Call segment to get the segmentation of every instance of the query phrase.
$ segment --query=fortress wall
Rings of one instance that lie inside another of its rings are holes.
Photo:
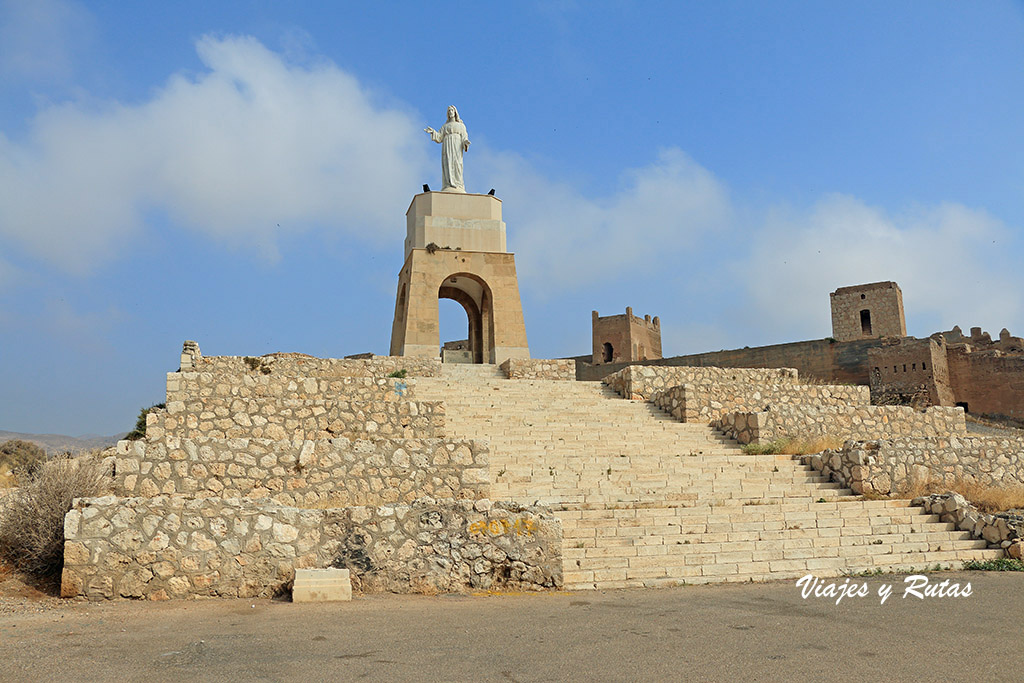
[[[500,365],[500,369],[504,372],[509,379],[544,380],[576,380],[576,361],[569,359],[559,359],[555,360],[541,359],[509,359]]]
[[[824,339],[758,347],[680,356],[642,362],[593,365],[582,362],[577,365],[577,379],[584,381],[597,381],[626,367],[673,367],[678,366],[736,368],[795,368],[801,377],[825,380],[841,383],[869,384],[868,350],[882,345],[882,339],[868,339],[845,342],[831,341]],[[586,360],[585,356],[576,360]]]
[[[411,504],[329,509],[299,509],[261,501],[213,498],[191,499],[178,496],[147,498],[107,498],[78,499],[66,518],[62,595],[102,599],[121,597],[159,599],[191,597],[271,597],[288,591],[296,568],[349,567],[354,587],[365,592],[449,592],[493,588],[527,590],[561,587],[561,524],[548,509],[498,503],[424,499]]]
[[[912,484],[933,481],[951,485],[958,480],[977,483],[992,487],[1024,485],[1024,437],[961,436],[952,438],[921,438],[913,437],[849,442],[840,450],[832,450],[807,458],[808,464],[857,492],[887,494],[909,489]]]
[[[730,382],[741,382],[751,384],[796,384],[798,375],[795,370],[784,368],[768,369],[764,368],[742,369],[711,367],[670,367],[638,366],[634,365],[624,368],[605,378],[604,382],[623,397],[640,400],[656,401],[663,392],[675,386],[683,384],[708,384]]]
[[[728,413],[764,411],[768,406],[795,404],[810,404],[828,406],[868,405],[870,401],[869,387],[845,385],[750,384],[745,382],[722,382],[711,384],[686,384],[678,385],[656,395],[653,403],[683,422],[712,423]]]
[[[164,410],[151,411],[147,418],[147,438],[159,440],[166,436],[193,437],[290,439],[371,438],[430,438],[443,436],[445,432],[445,415],[443,401],[414,401],[397,398],[393,393],[377,400],[351,400],[343,393],[333,399],[313,400],[282,398],[243,398],[207,396],[195,401],[170,401]]]
[[[161,441],[120,441],[115,466],[115,490],[119,495],[149,497],[182,493],[197,497],[264,498],[286,505],[337,507],[409,502],[422,496],[475,500],[490,496],[489,452],[486,443],[435,439],[352,441],[347,439],[278,441],[252,438],[226,439],[201,437],[192,439],[169,438]]]
[[[1024,420],[1024,355],[1007,356],[993,351],[968,352],[963,346],[949,349],[948,357],[949,371],[957,403],[966,403],[970,413],[985,415],[1000,415]]]
[[[741,443],[764,443],[787,438],[807,439],[819,437],[832,437],[844,440],[866,440],[894,437],[925,437],[946,438],[966,435],[965,417],[962,408],[930,407],[922,413],[906,406],[847,406],[774,405],[766,412],[738,412],[725,415],[714,425]]]

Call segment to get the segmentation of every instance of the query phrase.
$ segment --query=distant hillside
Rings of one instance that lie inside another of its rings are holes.
[[[52,456],[65,451],[76,453],[115,445],[118,440],[123,439],[126,433],[110,436],[87,435],[79,437],[51,434],[39,434],[19,433],[0,430],[0,443],[13,439],[17,439],[35,443],[46,449],[47,455]]]

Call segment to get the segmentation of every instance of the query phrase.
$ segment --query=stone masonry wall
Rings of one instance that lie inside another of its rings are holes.
[[[811,438],[827,436],[843,440],[854,439],[868,440],[897,436],[940,437],[961,436],[966,434],[964,413],[961,408],[930,407],[923,413],[906,406],[832,406],[820,407],[800,405],[780,405],[763,412],[739,412],[724,415],[714,426],[741,443],[764,443],[787,438]]]
[[[858,493],[888,494],[907,490],[915,483],[935,482],[950,486],[959,480],[991,487],[1024,485],[1024,437],[957,436],[949,438],[917,438],[913,437],[847,442],[841,450],[829,450],[819,456],[809,456],[809,464]]]
[[[65,520],[65,548],[62,595],[98,599],[122,597],[158,600],[179,597],[268,597],[288,591],[296,568],[340,566],[351,569],[354,587],[366,591],[429,592],[497,588],[521,590],[561,587],[561,525],[548,509],[500,503],[423,499],[409,505],[328,509],[299,509],[266,502],[215,498],[193,499],[177,496],[146,498],[107,498],[78,499]]]
[[[370,401],[349,399],[343,394],[332,400],[311,400],[284,398],[250,398],[208,397],[195,401],[170,401],[165,409],[151,411],[147,418],[147,438],[160,440],[163,436],[233,438],[303,439],[358,438],[387,438],[436,437],[445,434],[444,402],[389,399]]]
[[[277,441],[262,439],[223,439],[202,437],[193,439],[170,438],[160,441],[120,442],[115,467],[115,491],[118,495],[150,497],[182,493],[197,497],[268,498],[284,505],[337,507],[408,502],[423,496],[475,500],[489,497],[488,449],[485,442],[432,439],[354,440],[350,439]]]
[[[871,399],[869,387],[841,385],[750,384],[743,382],[723,382],[715,384],[684,384],[672,387],[657,395],[653,403],[683,422],[711,423],[720,419],[727,413],[764,411],[768,406],[794,404],[805,404],[842,406],[851,405],[867,405]]]
[[[509,379],[544,380],[561,380],[576,381],[576,361],[569,359],[508,359],[499,366]]]
[[[323,378],[354,377],[384,378],[389,374],[405,370],[408,377],[432,377],[441,375],[441,364],[438,358],[407,357],[401,356],[374,356],[369,359],[323,359],[296,353],[277,353],[257,357],[237,356],[201,356],[194,359],[191,367],[181,367],[182,371],[206,372],[229,375],[252,374],[315,377]]]
[[[707,384],[731,382],[742,382],[750,384],[797,384],[797,371],[787,368],[755,368],[751,369],[708,367],[671,367],[649,366],[629,366],[604,378],[604,382],[623,397],[638,400],[656,401],[664,391],[682,384]]]

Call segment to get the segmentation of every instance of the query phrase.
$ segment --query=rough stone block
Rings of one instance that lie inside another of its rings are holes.
[[[296,569],[292,600],[297,603],[310,602],[348,601],[352,599],[352,590],[349,570],[345,569],[325,568],[327,569]]]

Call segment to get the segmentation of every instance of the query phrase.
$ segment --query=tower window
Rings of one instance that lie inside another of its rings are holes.
[[[860,317],[862,332],[863,335],[871,337],[872,331],[870,311],[868,309],[860,310]]]

